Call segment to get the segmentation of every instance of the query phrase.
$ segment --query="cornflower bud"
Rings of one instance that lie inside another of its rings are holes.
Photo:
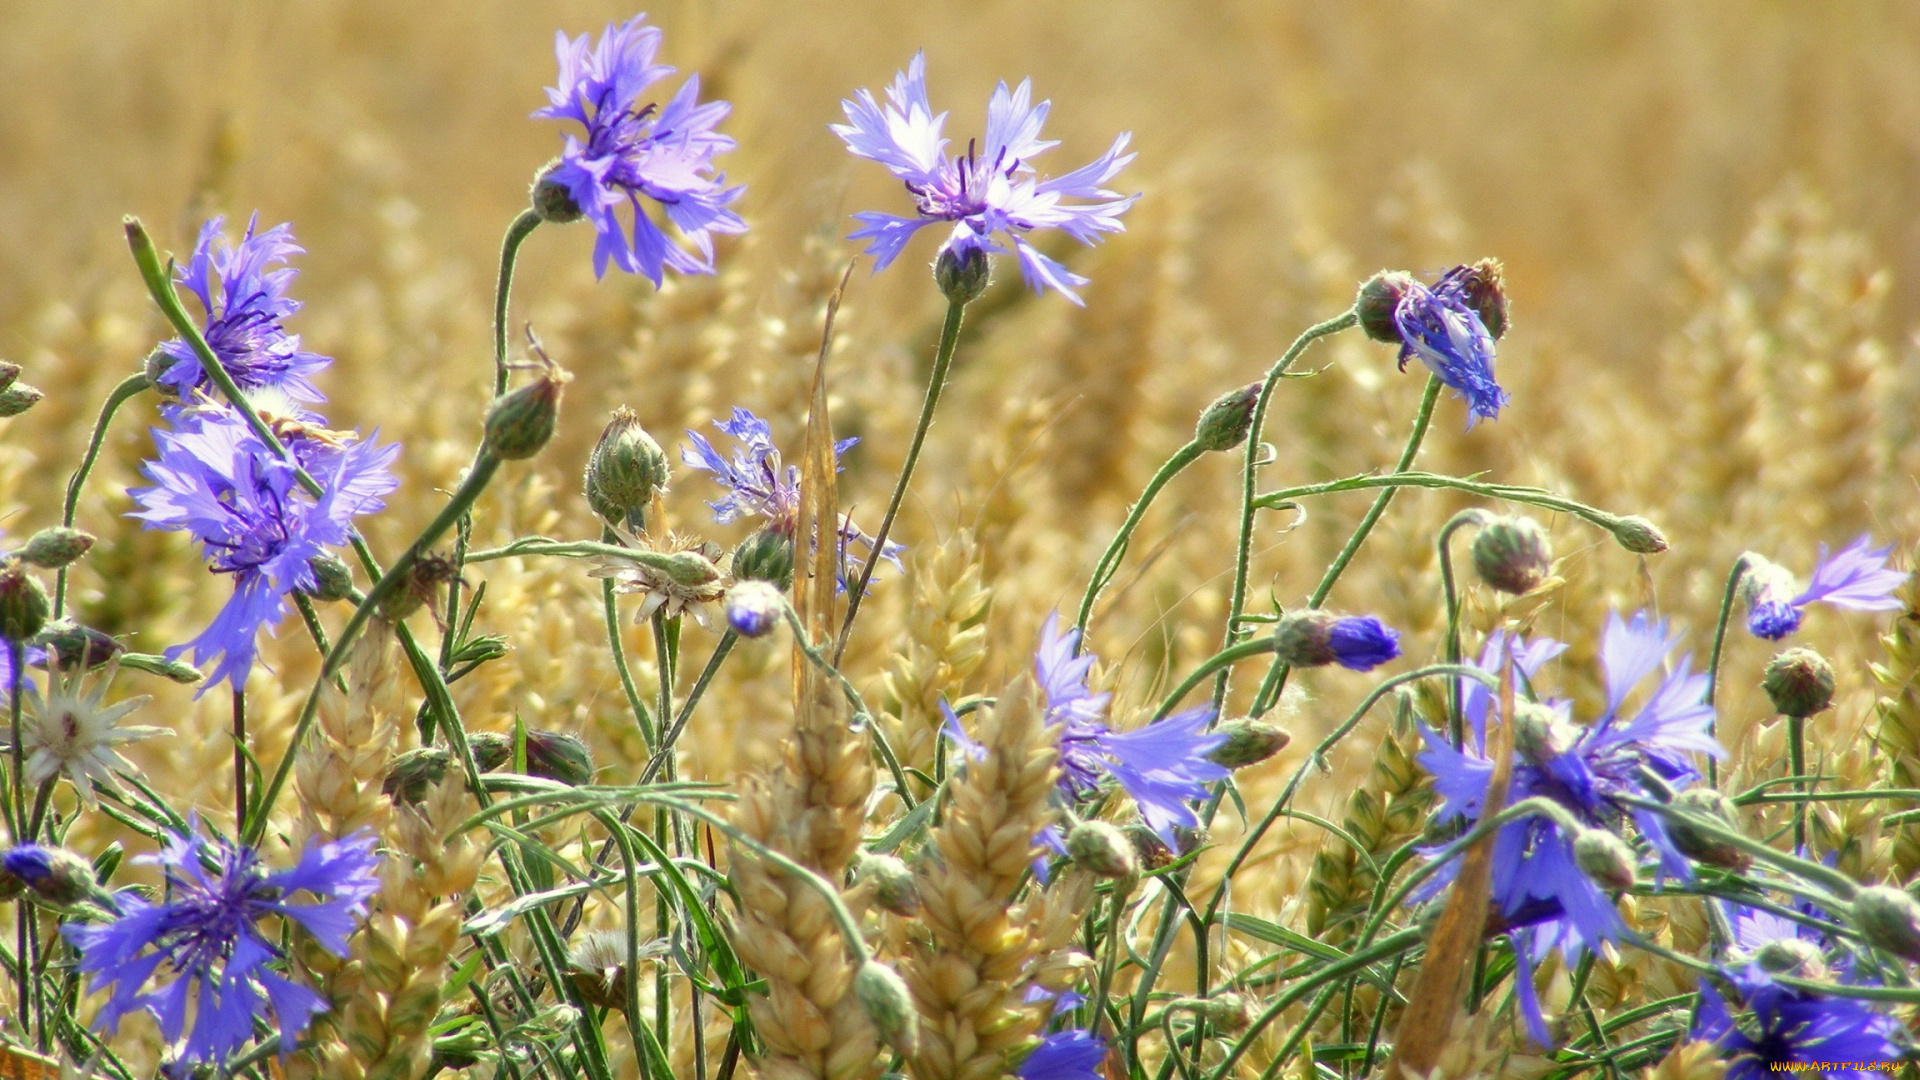
[[[764,581],[776,585],[783,593],[793,584],[794,548],[792,536],[776,527],[767,527],[752,533],[734,549],[731,558],[731,569],[735,579]]]
[[[25,572],[22,562],[9,558],[0,572],[0,636],[9,641],[23,643],[32,639],[46,624],[50,611],[50,600],[40,582]]]
[[[626,526],[637,524],[656,493],[665,491],[670,477],[669,461],[660,446],[644,428],[633,411],[622,406],[616,409],[589,457],[584,479],[584,493],[594,512],[611,525]]]
[[[62,848],[27,843],[10,848],[0,860],[7,873],[20,881],[41,900],[52,906],[63,909],[102,895],[91,863],[77,854]]]
[[[736,632],[746,637],[757,638],[767,635],[778,625],[785,605],[784,595],[776,586],[766,581],[749,579],[737,582],[728,589],[724,597],[724,608],[728,625]]]
[[[1401,300],[1415,282],[1412,276],[1403,272],[1381,271],[1362,285],[1356,298],[1355,309],[1359,324],[1368,337],[1376,341],[1393,344],[1403,343],[1395,316]]]
[[[57,666],[64,669],[80,668],[89,670],[106,663],[124,651],[124,646],[117,640],[101,631],[79,625],[71,620],[63,619],[48,623],[34,639],[34,643],[50,651]]]
[[[572,735],[546,730],[529,730],[525,736],[528,774],[570,786],[582,786],[593,783],[595,770],[590,749],[584,741]]]
[[[1920,961],[1920,903],[1903,890],[1890,886],[1881,885],[1862,888],[1853,901],[1852,922],[1865,940],[1875,947],[1909,960]]]
[[[1135,822],[1124,829],[1124,834],[1131,845],[1140,863],[1147,872],[1156,872],[1170,865],[1175,859],[1174,853],[1152,830],[1142,823]]]
[[[1227,392],[1219,397],[1203,411],[1196,425],[1194,443],[1199,449],[1209,452],[1224,452],[1238,447],[1248,438],[1262,383],[1254,383],[1245,387]]]
[[[1806,979],[1819,980],[1828,978],[1830,974],[1821,950],[1812,942],[1796,938],[1776,938],[1765,943],[1754,952],[1753,961],[1767,972]]]
[[[469,735],[469,747],[481,772],[493,771],[509,764],[513,759],[513,739],[510,735],[494,732],[480,732]]]
[[[564,386],[572,377],[543,355],[540,373],[533,381],[506,394],[496,400],[485,421],[484,445],[486,450],[501,460],[522,460],[534,456],[551,438],[557,425],[558,412]]]
[[[1282,662],[1295,667],[1315,667],[1336,663],[1351,670],[1368,671],[1397,657],[1400,653],[1397,633],[1373,617],[1343,617],[1321,609],[1308,608],[1294,611],[1283,617],[1275,630],[1276,655]]]
[[[1509,302],[1504,286],[1504,266],[1498,259],[1484,258],[1470,265],[1460,279],[1461,292],[1466,304],[1480,316],[1483,325],[1494,340],[1501,339],[1509,326]]]
[[[1604,829],[1589,828],[1582,831],[1575,837],[1572,846],[1576,867],[1603,887],[1619,890],[1631,888],[1637,879],[1636,860],[1632,851],[1619,837]]]
[[[1644,555],[1658,554],[1668,550],[1669,544],[1663,533],[1648,519],[1636,515],[1616,519],[1612,527],[1613,535],[1621,547],[1632,553]]]
[[[1781,715],[1796,718],[1806,718],[1830,707],[1835,691],[1835,676],[1831,663],[1812,649],[1797,647],[1777,655],[1766,668],[1762,685],[1773,706]]]
[[[393,761],[382,784],[382,792],[396,803],[417,804],[425,798],[429,788],[440,783],[444,779],[450,759],[449,751],[438,747],[421,747],[401,753]]]
[[[81,530],[59,526],[41,529],[32,535],[18,553],[21,560],[33,566],[44,569],[58,569],[68,565],[85,554],[95,544],[95,536]]]
[[[859,880],[872,884],[874,899],[882,908],[902,917],[913,917],[921,908],[913,873],[902,860],[890,855],[864,852],[856,858],[855,871]]]
[[[1543,768],[1570,749],[1577,734],[1562,714],[1549,706],[1534,702],[1521,700],[1515,703],[1513,727],[1514,750],[1524,761]]]
[[[23,414],[45,397],[44,392],[26,384],[17,382],[0,391],[0,418],[9,418]]]
[[[1687,857],[1704,864],[1740,871],[1751,865],[1751,857],[1739,848],[1680,818],[1667,818],[1666,823],[1669,836],[1677,850]],[[1672,808],[1706,819],[1709,823],[1732,833],[1740,832],[1734,820],[1732,804],[1718,790],[1708,787],[1696,787],[1680,792],[1671,801]]]
[[[8,361],[0,361],[0,392],[12,386],[23,370],[19,364]]]
[[[568,224],[579,221],[585,213],[565,186],[553,179],[552,174],[561,162],[557,158],[542,167],[537,174],[530,191],[530,206],[543,222],[553,224]]]
[[[1254,1015],[1250,1001],[1243,995],[1232,992],[1224,992],[1198,1003],[1195,1009],[1216,1031],[1229,1036],[1240,1034],[1250,1028]]]
[[[1249,719],[1242,719],[1219,725],[1215,730],[1216,734],[1225,736],[1225,741],[1205,756],[1214,763],[1230,769],[1239,769],[1268,759],[1289,744],[1291,736],[1288,731],[1275,725]]]
[[[1139,876],[1139,862],[1131,843],[1119,829],[1103,821],[1082,821],[1069,831],[1066,841],[1068,855],[1077,866],[1095,875],[1130,883]]]
[[[1491,521],[1480,530],[1472,546],[1471,557],[1477,573],[1492,588],[1515,595],[1523,595],[1540,586],[1547,579],[1553,559],[1551,543],[1544,529],[1530,517],[1499,517]]]
[[[903,1056],[911,1056],[918,1045],[918,1014],[904,980],[892,969],[873,960],[863,962],[855,977],[853,988],[856,999],[863,1008],[882,1042]]]
[[[396,622],[409,616],[423,606],[431,604],[437,616],[441,589],[460,576],[459,566],[450,557],[429,552],[418,556],[407,569],[399,587],[381,599],[378,605],[378,614],[387,621]]]
[[[311,557],[308,564],[316,583],[309,593],[314,599],[324,602],[333,602],[348,598],[354,592],[354,582],[351,568],[341,559],[331,553],[323,551]]]
[[[968,304],[982,295],[990,282],[991,266],[986,252],[970,246],[962,255],[956,255],[952,248],[943,248],[936,259],[934,274],[937,286],[944,297],[952,303]]]

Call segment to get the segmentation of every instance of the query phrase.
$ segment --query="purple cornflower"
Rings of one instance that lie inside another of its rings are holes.
[[[582,214],[592,222],[598,234],[594,255],[596,276],[603,276],[610,261],[627,272],[642,274],[659,287],[665,268],[684,274],[713,273],[713,234],[743,234],[748,226],[728,206],[739,198],[745,187],[726,187],[724,174],[715,173],[713,158],[734,148],[734,140],[714,130],[731,110],[727,102],[698,103],[699,77],[691,76],[664,108],[651,104],[634,107],[644,89],[675,71],[672,67],[653,63],[662,33],[639,16],[617,27],[610,24],[593,47],[585,34],[574,40],[557,31],[558,85],[546,90],[551,105],[532,114],[536,117],[578,121],[586,130],[585,144],[568,134],[562,156],[539,178],[539,188],[558,192],[566,205],[556,221]],[[673,242],[647,212],[642,197],[656,204],[682,240]],[[625,226],[616,211],[624,204],[629,208],[633,224]]]
[[[728,491],[720,500],[709,503],[717,523],[727,524],[743,517],[763,517],[771,528],[791,538],[796,528],[801,506],[800,472],[797,466],[783,466],[780,452],[773,442],[769,425],[748,409],[735,407],[729,420],[714,419],[714,426],[737,443],[730,459],[718,451],[705,437],[690,429],[686,432],[693,445],[681,447],[681,460],[694,469],[707,472]],[[840,536],[844,564],[841,587],[864,566],[865,559],[852,553],[857,544],[872,557],[873,540],[853,522],[850,514],[841,515]],[[900,568],[903,545],[889,540],[881,556]],[[856,436],[838,441],[833,449],[836,460],[859,441]]]
[[[1790,571],[1755,553],[1745,555],[1748,567],[1742,582],[1742,595],[1748,605],[1748,628],[1755,636],[1769,640],[1783,639],[1798,630],[1806,604],[1819,601],[1850,610],[1873,611],[1896,610],[1903,604],[1891,594],[1907,580],[1908,572],[1887,568],[1891,546],[1873,549],[1870,536],[1864,533],[1849,546],[1833,555],[1823,542],[1811,580],[1805,590],[1795,594],[1796,581]]]
[[[1106,1053],[1106,1041],[1083,1030],[1064,1030],[1047,1036],[1013,1072],[1021,1080],[1097,1080],[1101,1076],[1100,1067]]]
[[[238,245],[229,245],[222,236],[223,217],[216,216],[203,225],[190,261],[176,271],[176,280],[197,296],[205,314],[202,335],[222,365],[243,391],[273,387],[295,401],[316,402],[326,400],[309,378],[333,362],[328,357],[300,349],[300,338],[287,332],[281,322],[299,310],[301,304],[285,295],[297,271],[289,267],[269,269],[304,251],[294,240],[288,223],[258,233],[256,213]],[[190,346],[182,339],[172,339],[159,347],[171,361],[158,376],[158,382],[186,401],[212,385]]]
[[[1369,616],[1341,616],[1319,608],[1302,608],[1284,616],[1275,630],[1275,651],[1280,660],[1290,666],[1309,667],[1337,664],[1351,670],[1366,672],[1400,656],[1399,635],[1376,618]]]
[[[1058,143],[1038,137],[1051,103],[1032,104],[1030,79],[1012,91],[1001,81],[989,101],[983,146],[969,140],[967,154],[947,157],[941,130],[947,114],[934,115],[927,99],[924,52],[917,54],[887,90],[888,106],[882,107],[864,87],[842,105],[849,124],[830,126],[854,155],[881,163],[903,181],[919,207],[915,218],[870,211],[853,215],[862,225],[849,239],[869,241],[866,253],[875,257],[875,273],[891,263],[918,229],[940,221],[954,224],[940,251],[962,260],[971,255],[1004,254],[1008,249],[995,239],[996,233],[1015,249],[1025,281],[1038,293],[1052,287],[1077,305],[1084,303],[1074,290],[1089,281],[1042,253],[1025,238],[1034,229],[1056,228],[1085,244],[1094,244],[1103,233],[1124,231],[1120,218],[1140,196],[1123,197],[1102,187],[1135,157],[1124,153],[1131,133],[1120,134],[1106,153],[1088,165],[1050,180],[1038,180],[1030,160]]]
[[[1728,1065],[1727,1080],[1762,1080],[1789,1064],[1826,1063],[1824,1074],[1863,1077],[1880,1073],[1842,1067],[1846,1063],[1892,1062],[1903,1059],[1900,1046],[1893,1040],[1899,1025],[1859,1000],[1825,996],[1780,984],[1756,962],[1729,974],[1729,982],[1752,1016],[1745,1024],[1735,1020],[1719,992],[1703,979],[1700,1006],[1691,1037],[1718,1044]]]
[[[1495,419],[1510,397],[1495,383],[1495,341],[1466,296],[1465,285],[1470,268],[1462,266],[1448,272],[1430,289],[1409,278],[1392,316],[1403,343],[1398,364],[1403,371],[1409,359],[1417,356],[1443,384],[1454,390],[1468,404],[1468,431],[1481,419]]]
[[[123,1015],[143,1008],[152,1014],[170,1045],[186,1037],[179,1063],[221,1063],[251,1037],[254,1024],[270,1010],[283,1051],[291,1050],[314,1014],[327,1008],[321,995],[270,970],[267,965],[281,957],[277,931],[263,932],[258,923],[274,915],[295,922],[335,955],[345,956],[347,939],[368,898],[378,889],[373,835],[363,832],[336,842],[309,843],[292,869],[269,872],[251,847],[202,837],[191,820],[188,834],[174,837],[159,854],[136,860],[164,866],[167,888],[162,902],[152,903],[129,891],[115,896],[120,917],[103,925],[68,923],[61,932],[81,955],[79,970],[93,977],[93,987],[112,986],[112,993],[94,1024],[111,1034]],[[291,897],[301,890],[313,895],[315,902],[294,902]],[[162,979],[150,993],[141,991],[158,973]],[[190,1034],[186,1027],[190,1000],[195,1013]]]
[[[1643,612],[1626,621],[1611,614],[1599,649],[1607,698],[1601,718],[1584,727],[1570,721],[1570,702],[1553,700],[1516,707],[1510,803],[1539,795],[1556,801],[1587,827],[1618,831],[1630,815],[1660,861],[1661,872],[1685,877],[1690,871],[1656,815],[1623,807],[1620,796],[1649,796],[1641,770],[1651,771],[1671,787],[1683,786],[1697,776],[1691,754],[1724,754],[1709,732],[1712,710],[1701,702],[1706,676],[1693,674],[1686,658],[1661,679],[1629,721],[1622,707],[1635,688],[1664,665],[1678,638]],[[1495,835],[1491,888],[1499,924],[1512,931],[1520,969],[1515,980],[1536,1039],[1545,1044],[1545,1026],[1531,992],[1530,967],[1557,946],[1570,961],[1590,946],[1620,938],[1627,930],[1609,897],[1576,865],[1571,837],[1549,818],[1536,817],[1508,824]],[[1471,728],[1467,748],[1456,751],[1441,732],[1422,730],[1428,748],[1417,759],[1435,778],[1435,789],[1444,799],[1437,818],[1476,820],[1494,764],[1485,756],[1486,721],[1495,697],[1477,680],[1461,679],[1463,712]],[[1498,632],[1490,637],[1477,667],[1497,676],[1509,655],[1528,686],[1540,667],[1567,647],[1545,638],[1527,642]],[[1452,874],[1447,869],[1425,894],[1432,896]]]
[[[297,483],[294,466],[276,456],[232,409],[211,407],[169,410],[170,429],[154,429],[159,458],[143,466],[154,486],[130,491],[142,510],[131,514],[153,528],[186,531],[202,544],[212,572],[235,574],[235,593],[207,629],[192,641],[166,650],[169,661],[191,650],[197,663],[220,660],[201,693],[224,680],[241,689],[255,659],[257,632],[284,617],[288,593],[317,586],[309,561],[327,547],[348,543],[352,518],[384,508],[383,496],[398,487],[388,468],[400,447],[346,440],[334,434],[296,433],[284,440],[292,454],[324,490],[316,500]]]

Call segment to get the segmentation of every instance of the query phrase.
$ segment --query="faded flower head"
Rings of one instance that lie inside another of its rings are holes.
[[[238,244],[228,244],[222,233],[224,218],[217,216],[203,224],[191,259],[176,271],[176,280],[197,296],[204,314],[203,337],[242,391],[272,388],[299,402],[317,402],[325,400],[310,378],[332,363],[331,358],[301,349],[299,336],[287,333],[282,322],[302,306],[285,294],[298,271],[283,265],[304,250],[295,242],[288,223],[258,233],[255,214]],[[176,338],[161,344],[160,351],[172,361],[157,374],[157,381],[177,398],[190,401],[213,386],[188,343]]]
[[[1411,279],[1405,280],[1393,317],[1402,346],[1398,363],[1403,371],[1409,359],[1418,357],[1439,380],[1467,402],[1469,431],[1479,419],[1495,419],[1510,397],[1495,381],[1495,341],[1466,292],[1471,279],[1469,267],[1456,267],[1442,276],[1430,289]]]
[[[146,694],[107,705],[104,697],[119,667],[111,661],[105,669],[91,677],[79,666],[50,668],[48,693],[43,697],[32,683],[27,684],[24,692],[21,738],[26,786],[33,788],[62,775],[72,784],[85,806],[96,805],[94,784],[116,792],[120,790],[114,770],[138,771],[115,749],[118,745],[173,732],[168,728],[136,725],[124,726],[119,722],[152,699]]]
[[[212,572],[235,575],[235,593],[200,637],[165,652],[170,661],[191,650],[197,662],[220,661],[201,692],[226,679],[235,687],[243,686],[255,656],[257,631],[278,623],[285,613],[287,595],[297,589],[312,591],[318,584],[310,562],[327,547],[348,543],[353,517],[378,511],[398,484],[387,468],[398,454],[398,445],[343,441],[331,435],[302,434],[285,442],[290,452],[323,489],[316,499],[298,484],[292,464],[276,456],[234,410],[221,407],[168,410],[171,428],[153,430],[159,457],[143,466],[154,485],[129,492],[141,508],[131,515],[152,528],[185,531],[202,544]]]
[[[1805,605],[1817,601],[1852,610],[1881,611],[1898,609],[1900,602],[1892,594],[1907,579],[1907,572],[1887,567],[1891,547],[1871,548],[1871,537],[1864,533],[1849,546],[1834,554],[1823,544],[1807,589],[1795,593],[1796,581],[1789,570],[1755,553],[1747,553],[1748,568],[1741,584],[1742,597],[1748,605],[1748,628],[1755,636],[1769,640],[1783,639],[1798,630]]]
[[[647,533],[616,530],[630,548],[666,558],[644,562],[603,555],[588,576],[613,579],[617,592],[643,596],[635,621],[644,624],[659,610],[669,619],[691,614],[702,628],[713,629],[716,612],[727,588],[724,576],[715,565],[720,550],[710,542],[669,533],[663,541],[654,541]]]
[[[936,223],[953,223],[940,252],[963,264],[978,254],[1005,254],[1011,245],[1027,283],[1038,293],[1052,287],[1077,305],[1083,303],[1075,290],[1089,281],[1039,251],[1026,238],[1035,229],[1056,228],[1085,244],[1095,244],[1102,234],[1125,230],[1120,218],[1139,196],[1124,197],[1104,187],[1135,155],[1124,153],[1131,134],[1120,134],[1106,153],[1086,166],[1050,180],[1039,180],[1031,160],[1058,143],[1038,137],[1051,103],[1032,104],[1030,79],[1011,90],[1001,81],[989,100],[984,141],[969,141],[966,154],[948,157],[942,130],[947,113],[933,114],[927,96],[924,53],[918,53],[888,89],[884,108],[864,87],[842,103],[849,124],[830,126],[854,155],[878,162],[902,180],[918,206],[913,218],[869,211],[853,215],[862,225],[849,238],[869,241],[865,252],[875,258],[875,273],[891,264],[918,229]]]
[[[269,872],[254,849],[190,832],[173,838],[159,854],[141,860],[163,866],[167,884],[163,900],[155,904],[129,891],[115,896],[120,917],[107,924],[68,923],[61,933],[81,955],[78,967],[98,987],[112,990],[94,1023],[111,1034],[126,1013],[144,1009],[154,1016],[167,1043],[178,1046],[181,1063],[222,1063],[252,1037],[254,1024],[270,1013],[284,1050],[291,1050],[314,1014],[328,1007],[319,993],[269,969],[282,956],[278,929],[261,925],[274,915],[298,924],[328,951],[344,957],[348,937],[367,900],[379,888],[374,836],[364,832],[336,842],[309,843],[293,868]],[[300,891],[316,899],[295,901]]]
[[[662,34],[638,16],[619,26],[609,25],[595,44],[557,32],[558,83],[546,91],[550,104],[532,116],[578,122],[585,130],[585,143],[568,134],[561,156],[536,181],[534,200],[549,220],[566,221],[583,214],[598,233],[594,256],[596,276],[604,276],[608,262],[660,285],[666,268],[687,275],[713,272],[713,235],[745,233],[747,224],[729,207],[745,189],[726,185],[712,158],[735,148],[735,141],[715,130],[731,109],[726,102],[699,103],[699,76],[691,76],[665,106],[637,103],[643,91],[675,70],[654,62]],[[651,202],[679,236],[672,240],[646,208]],[[621,207],[627,207],[631,226],[621,220]]]

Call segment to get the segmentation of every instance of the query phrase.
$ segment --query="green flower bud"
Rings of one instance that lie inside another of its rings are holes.
[[[560,163],[557,158],[542,167],[537,174],[530,191],[530,205],[542,222],[554,224],[569,224],[580,220],[584,215],[584,211],[577,203],[565,185],[553,179],[552,175]]]
[[[103,897],[105,891],[99,886],[92,863],[77,854],[62,848],[23,843],[7,851],[3,860],[6,871],[25,885],[40,902],[56,908],[69,908],[89,900]]]
[[[422,747],[399,754],[390,766],[382,785],[382,792],[396,803],[417,804],[426,798],[428,790],[444,780],[450,760],[449,751],[438,747]]]
[[[144,363],[144,372],[151,387],[166,400],[177,401],[179,397],[174,389],[162,381],[162,377],[178,360],[163,349],[155,347],[146,357]]]
[[[496,400],[485,421],[484,448],[501,460],[523,460],[532,457],[549,442],[555,431],[563,388],[571,376],[549,362],[534,381],[509,392]]]
[[[1575,837],[1572,845],[1575,863],[1582,872],[1605,888],[1620,890],[1632,887],[1637,878],[1637,859],[1626,843],[1609,831],[1589,828],[1582,831]]]
[[[1515,702],[1513,732],[1515,753],[1524,761],[1543,767],[1570,749],[1578,733],[1561,713],[1549,706],[1523,700]]]
[[[1797,647],[1782,652],[1771,661],[1765,671],[1762,686],[1775,709],[1783,716],[1803,718],[1819,713],[1830,706],[1835,692],[1835,674],[1831,665],[1826,659],[1812,649]]]
[[[1070,830],[1066,839],[1067,853],[1076,865],[1094,875],[1130,883],[1138,878],[1140,867],[1133,845],[1117,827],[1102,821],[1082,821]]]
[[[794,566],[794,546],[792,537],[776,528],[770,527],[755,532],[742,541],[734,550],[731,557],[731,569],[735,579],[764,581],[775,584],[783,593],[792,586]]]
[[[44,392],[26,384],[17,382],[0,391],[0,418],[9,418],[23,414],[45,397]]]
[[[1852,923],[1867,942],[1877,948],[1909,960],[1920,961],[1920,904],[1902,889],[1882,885],[1862,888],[1853,901]]]
[[[1361,286],[1355,301],[1355,310],[1360,326],[1369,338],[1381,342],[1398,345],[1403,341],[1394,316],[1400,301],[1414,281],[1411,275],[1401,272],[1381,271]]]
[[[4,568],[0,568],[0,636],[11,642],[26,642],[36,636],[46,624],[50,611],[50,600],[43,586],[34,576],[26,573],[23,565],[18,560],[7,560]]]
[[[1658,554],[1668,550],[1669,544],[1663,533],[1648,519],[1638,516],[1628,516],[1615,520],[1611,530],[1620,546],[1630,552],[1643,555]]]
[[[855,997],[865,1011],[882,1043],[903,1056],[911,1056],[918,1045],[918,1014],[904,980],[892,969],[872,960],[864,962],[855,976],[853,988]]]
[[[1227,392],[1218,398],[1203,411],[1196,426],[1194,442],[1200,449],[1210,452],[1224,452],[1238,447],[1248,438],[1262,383],[1254,383],[1245,387]]]
[[[479,732],[468,735],[469,748],[480,771],[485,772],[497,770],[512,763],[514,753],[514,739],[510,735],[494,732]]]
[[[937,286],[944,297],[952,303],[965,304],[977,299],[986,289],[990,281],[991,265],[986,253],[976,248],[969,248],[963,256],[956,256],[951,248],[941,250],[936,260],[934,274]]]
[[[859,880],[871,884],[875,901],[883,908],[897,915],[908,917],[916,915],[921,908],[914,875],[902,860],[890,855],[862,852],[856,859],[855,870]]]
[[[1496,340],[1504,336],[1510,325],[1509,300],[1504,287],[1504,266],[1498,259],[1485,258],[1469,266],[1460,281],[1464,300],[1480,317],[1489,334]]]
[[[41,529],[32,535],[18,553],[21,560],[33,566],[45,569],[58,569],[68,565],[86,553],[95,544],[95,536],[81,530],[59,526]]]
[[[310,558],[308,564],[315,577],[315,586],[308,592],[314,599],[324,602],[332,602],[346,599],[354,592],[354,580],[352,570],[343,560],[332,554],[324,551]]]
[[[0,391],[3,391],[13,385],[23,370],[19,364],[8,361],[0,361]]]
[[[585,742],[575,736],[553,731],[531,730],[526,733],[526,755],[529,774],[570,786],[582,786],[593,783],[595,769],[590,749]]]
[[[1536,521],[1527,517],[1498,517],[1487,524],[1479,531],[1471,550],[1472,563],[1482,580],[1495,589],[1515,595],[1522,595],[1538,587],[1548,576],[1553,559],[1551,544],[1545,531]]]
[[[1737,847],[1677,817],[1666,818],[1668,834],[1676,849],[1689,858],[1704,864],[1743,872],[1751,863],[1751,857]],[[1706,819],[1709,824],[1735,834],[1741,832],[1735,822],[1732,804],[1718,790],[1708,787],[1694,787],[1681,792],[1673,798],[1671,805],[1674,809]]]
[[[668,459],[658,444],[642,426],[636,414],[623,406],[616,409],[589,458],[584,477],[584,493],[594,512],[613,526],[634,527],[643,523],[645,510],[650,506],[655,494],[666,490],[670,474]]]
[[[108,662],[125,650],[124,646],[117,640],[101,631],[79,625],[67,618],[47,624],[35,638],[33,643],[49,651],[58,667],[65,669],[81,668],[89,670]]]
[[[1249,719],[1228,722],[1216,728],[1216,734],[1225,736],[1225,741],[1207,754],[1208,759],[1219,765],[1231,769],[1239,769],[1268,759],[1289,744],[1291,737],[1288,731],[1275,725]]]
[[[1230,1036],[1240,1034],[1249,1028],[1255,1015],[1251,1003],[1245,996],[1232,992],[1224,992],[1198,1003],[1194,1008],[1216,1031]]]
[[[463,641],[452,653],[451,660],[458,665],[475,665],[504,657],[511,651],[510,647],[505,637],[497,634],[484,634]]]
[[[1821,980],[1830,976],[1822,950],[1812,942],[1795,938],[1779,938],[1768,941],[1755,951],[1753,959],[1762,969],[1771,973],[1806,979]]]

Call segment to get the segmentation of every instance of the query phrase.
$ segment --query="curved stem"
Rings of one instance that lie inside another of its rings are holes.
[[[246,712],[244,687],[234,686],[231,696],[232,737],[234,742],[233,757],[236,815],[236,833],[244,833],[247,825],[246,742]]]
[[[836,665],[844,654],[854,621],[876,566],[879,561],[916,466],[955,352],[966,306],[965,302],[951,301],[943,325],[923,404],[907,454],[881,523],[873,539],[871,552],[855,585],[848,590],[848,607],[833,655]],[[823,534],[838,523],[821,523],[818,527]],[[824,534],[819,542],[826,542]]]
[[[70,478],[66,489],[62,525],[71,528],[75,521],[78,500],[86,480],[97,460],[113,417],[124,403],[150,387],[152,383],[143,372],[129,377],[116,386],[103,404],[81,462]],[[63,565],[56,574],[56,586],[53,607],[53,618],[58,619],[63,616],[69,567]]]
[[[1461,643],[1459,617],[1458,591],[1450,553],[1450,540],[1457,530],[1468,525],[1485,526],[1487,518],[1486,512],[1476,509],[1468,509],[1455,514],[1440,530],[1436,543],[1442,582],[1446,621],[1445,662],[1456,666],[1461,663]],[[1461,688],[1457,681],[1449,688],[1448,701],[1449,738],[1454,749],[1459,750],[1464,742],[1464,722]]]
[[[1115,574],[1128,546],[1131,536],[1159,491],[1176,475],[1206,452],[1196,442],[1190,441],[1172,454],[1151,478],[1136,501],[1097,564],[1092,574],[1078,610],[1075,626],[1079,633],[1075,646],[1076,654],[1083,648],[1086,629],[1099,595]]]
[[[503,240],[496,289],[493,328],[495,371],[494,397],[499,397],[507,391],[508,369],[506,358],[507,323],[512,279],[519,249],[523,243],[541,223],[541,219],[535,211],[528,209],[523,211],[510,223]]]
[[[1170,714],[1173,709],[1186,695],[1216,672],[1230,667],[1241,660],[1274,651],[1277,647],[1274,635],[1269,635],[1236,644],[1222,650],[1204,661],[1165,697],[1150,722],[1156,722]]]
[[[1734,563],[1729,572],[1717,620],[1714,642],[1708,667],[1704,703],[1709,709],[1713,709],[1718,682],[1718,673],[1732,609],[1739,586],[1750,565],[1748,557],[1744,552]],[[1717,760],[1708,757],[1708,785],[1717,787]],[[1708,733],[1710,738],[1717,738],[1717,714],[1709,717]]]

